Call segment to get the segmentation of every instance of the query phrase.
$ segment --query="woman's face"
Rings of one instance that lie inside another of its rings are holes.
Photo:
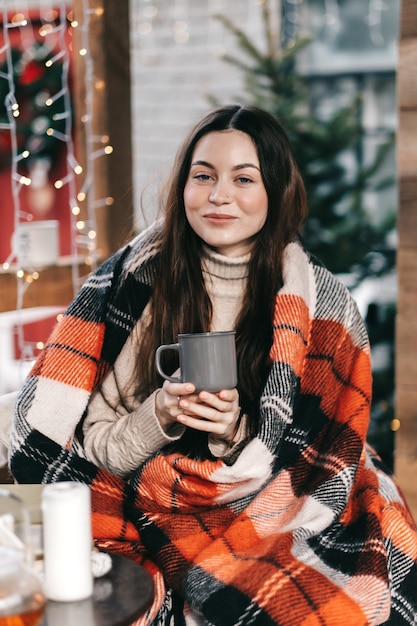
[[[250,137],[243,132],[234,130],[212,132],[204,136],[197,142],[192,157],[190,170],[184,190],[184,201],[186,216],[190,225],[199,237],[218,252],[226,256],[235,257],[242,256],[251,250],[257,234],[265,223],[268,210],[268,197],[263,182],[256,148]]]

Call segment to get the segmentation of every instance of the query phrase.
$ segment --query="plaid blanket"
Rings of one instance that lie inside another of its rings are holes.
[[[365,327],[347,290],[297,244],[290,244],[285,253],[284,285],[276,297],[270,372],[260,400],[260,431],[231,466],[220,460],[199,462],[174,453],[153,455],[126,482],[87,461],[75,432],[87,410],[89,396],[116,358],[149,299],[158,258],[159,228],[152,228],[105,262],[87,281],[55,329],[20,393],[11,436],[10,467],[18,482],[82,481],[91,485],[94,539],[100,547],[126,554],[148,568],[155,580],[155,603],[139,623],[287,626],[308,625],[358,626],[379,624],[412,625],[417,620],[417,531],[397,485],[366,444],[371,398],[370,352]]]

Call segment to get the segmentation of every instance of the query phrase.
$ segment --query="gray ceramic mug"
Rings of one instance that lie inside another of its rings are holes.
[[[202,391],[217,392],[223,389],[230,389],[237,386],[237,375],[235,331],[222,331],[220,332],[191,333],[178,335],[178,343],[159,346],[155,355],[157,371],[163,378],[172,382],[190,382],[194,384],[197,392]],[[163,352],[168,350],[174,350],[179,353],[180,377],[171,376],[163,371],[160,360]]]

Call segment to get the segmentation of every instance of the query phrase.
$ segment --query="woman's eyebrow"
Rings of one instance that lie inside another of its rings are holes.
[[[214,165],[211,164],[211,163],[201,160],[197,160],[191,163],[191,167],[196,166],[204,166],[214,170]]]
[[[259,171],[260,171],[260,168],[256,165],[252,163],[243,163],[237,165],[232,168],[234,171],[237,170],[247,168],[253,168]]]
[[[254,164],[247,162],[249,163],[244,163],[233,166],[232,170],[234,171],[247,168],[253,168],[259,171],[260,171],[260,168]],[[212,164],[203,160],[198,160],[191,163],[191,167],[196,166],[204,166],[214,170],[216,168]]]

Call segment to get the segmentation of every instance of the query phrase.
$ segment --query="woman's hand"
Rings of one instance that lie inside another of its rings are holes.
[[[190,383],[173,383],[166,380],[156,396],[155,407],[156,413],[162,428],[166,431],[174,423],[180,423],[190,428],[211,434],[215,437],[232,443],[238,428],[240,413],[238,389],[223,390],[217,393],[211,393],[204,391],[196,394],[194,385]]]
[[[211,393],[204,391],[179,398],[179,406],[182,411],[177,417],[177,421],[186,426],[201,431],[206,432],[219,439],[232,443],[238,429],[240,415],[239,398],[237,389],[228,389],[215,393]]]
[[[183,396],[192,397],[190,396],[195,390],[194,384],[188,383],[174,383],[167,381],[165,381],[161,389],[158,390],[155,401],[155,412],[163,430],[167,431],[172,424],[178,422],[178,416],[183,413],[179,405],[179,401]],[[178,375],[179,370],[174,374],[174,375]]]

